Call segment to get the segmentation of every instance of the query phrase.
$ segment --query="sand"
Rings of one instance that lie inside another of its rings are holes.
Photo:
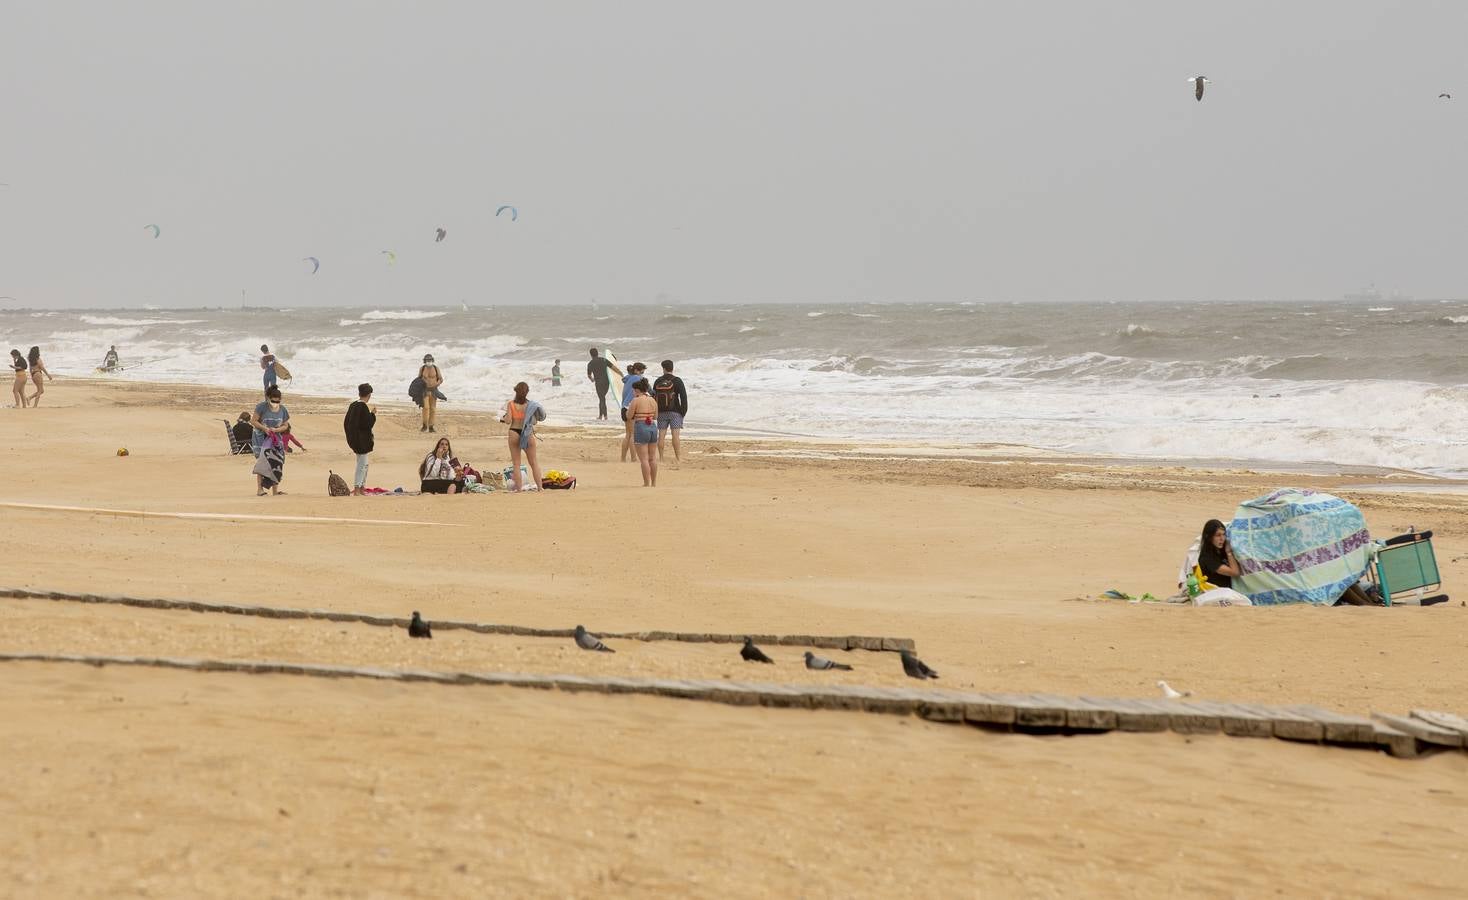
[[[737,883],[758,894],[1202,895],[1456,893],[1464,875],[1468,755],[1405,762],[1367,751],[1176,735],[1035,738],[862,714],[716,707],[681,700],[6,663],[0,718],[14,757],[5,806],[24,811],[0,827],[13,851],[0,865],[0,886],[19,896],[182,896],[727,895]],[[1424,707],[1468,712],[1468,611],[1461,606],[1381,609],[1197,609],[1091,601],[1105,587],[1168,594],[1181,554],[1207,517],[1227,518],[1239,500],[1285,484],[1334,490],[1359,501],[1375,534],[1431,527],[1449,593],[1466,573],[1468,500],[1401,473],[1288,473],[1073,459],[1016,448],[888,448],[689,437],[687,460],[650,492],[616,456],[620,430],[545,429],[542,462],[579,475],[576,492],[476,497],[327,498],[327,468],[350,477],[353,462],[339,431],[346,402],[286,398],[307,453],[290,456],[283,497],[255,498],[246,460],[225,456],[223,427],[254,395],[201,388],[57,380],[39,410],[0,410],[0,501],[137,510],[424,521],[415,525],[142,518],[11,508],[3,586],[335,609],[539,626],[909,636],[950,688],[1153,697],[1158,677],[1212,699],[1320,705],[1356,714]],[[616,655],[589,656],[560,641],[441,632],[431,644],[365,626],[0,599],[0,652],[147,654],[441,668],[902,685],[893,655],[836,651],[855,671],[825,676],[798,666],[798,648],[769,648],[782,665],[749,667],[726,645],[620,643]],[[370,483],[411,488],[426,441],[410,407],[382,404]],[[448,414],[443,428],[460,456],[487,470],[508,463],[501,427],[484,415]],[[1351,492],[1365,483],[1408,486],[1411,492]]]

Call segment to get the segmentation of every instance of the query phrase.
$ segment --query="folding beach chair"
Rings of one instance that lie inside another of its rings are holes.
[[[227,420],[223,420],[226,427],[226,432],[230,448],[230,454],[235,455],[249,454],[253,453],[250,441],[238,441],[235,437],[232,428],[232,423]]]
[[[1394,595],[1400,597],[1409,593],[1421,595],[1441,587],[1441,580],[1431,541],[1432,531],[1407,533],[1388,539],[1375,556],[1374,575],[1384,605],[1390,606]],[[1447,594],[1423,596],[1419,602],[1425,606],[1448,601]]]

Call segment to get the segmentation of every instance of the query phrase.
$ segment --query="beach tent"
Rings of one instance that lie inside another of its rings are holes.
[[[1284,488],[1240,504],[1228,529],[1229,540],[1244,574],[1233,579],[1233,588],[1248,597],[1255,606],[1300,603],[1330,605],[1365,574],[1371,561],[1372,545],[1361,511],[1352,504],[1332,495],[1304,489]]]

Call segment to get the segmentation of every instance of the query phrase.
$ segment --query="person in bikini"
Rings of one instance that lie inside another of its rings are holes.
[[[658,437],[657,421],[658,413],[658,403],[651,395],[651,385],[645,377],[632,383],[633,397],[625,412],[631,435],[634,451],[641,468],[644,487],[656,487],[658,463],[656,448]]]
[[[528,398],[529,387],[526,382],[516,383],[514,398],[507,404],[503,421],[509,426],[507,440],[512,462],[512,482],[514,491],[540,490],[542,476],[538,460],[534,429],[536,423],[543,420],[545,415],[540,405]],[[530,466],[533,483],[529,486],[523,485],[521,454]]]
[[[14,403],[15,408],[24,408],[28,405],[25,394],[25,389],[28,373],[28,364],[25,358],[18,349],[11,349],[11,354],[14,373],[13,391]]]

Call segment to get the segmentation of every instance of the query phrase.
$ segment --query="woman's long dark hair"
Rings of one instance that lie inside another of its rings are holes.
[[[1227,527],[1218,519],[1209,519],[1203,527],[1199,554],[1200,563],[1205,560],[1213,563],[1211,569],[1216,570],[1218,566],[1227,563],[1227,555],[1213,546],[1213,537],[1220,531]],[[1204,566],[1205,570],[1211,567]]]
[[[30,350],[28,356],[28,363],[33,369],[40,360],[40,348],[37,346],[33,346]]]
[[[529,388],[528,384],[524,382],[519,382],[514,387],[514,391],[515,397],[514,402],[518,404],[523,404],[527,402]]]

